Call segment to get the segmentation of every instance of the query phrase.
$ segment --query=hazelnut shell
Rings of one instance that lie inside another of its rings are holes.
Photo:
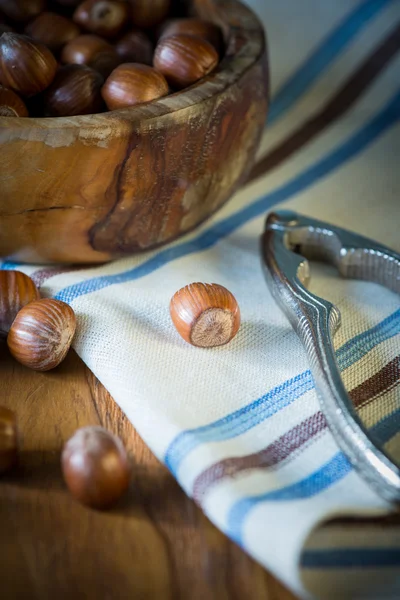
[[[64,359],[71,345],[76,328],[76,318],[73,309],[66,303],[51,299],[43,299],[30,303],[20,310],[11,327],[8,335],[7,342],[11,353],[16,360],[28,368],[39,371],[48,371],[58,366]]]
[[[115,49],[110,43],[98,36],[93,34],[84,34],[76,38],[64,46],[61,55],[61,61],[65,64],[84,64],[101,73],[106,78],[115,68],[120,63],[120,59],[117,54]]]
[[[25,33],[33,39],[47,46],[53,52],[57,52],[68,42],[79,36],[80,30],[78,26],[71,20],[61,15],[51,12],[43,12],[25,27]]]
[[[20,310],[29,303],[34,301],[40,299],[40,292],[31,278],[22,272],[13,270],[2,270],[0,273],[0,336],[7,336],[12,324]],[[0,91],[0,99],[1,97],[1,89]]]
[[[144,28],[145,29],[157,26],[167,17],[171,7],[171,0],[129,0],[131,7],[131,18],[134,25],[140,28]]]
[[[218,63],[219,59],[218,54],[215,49],[207,40],[194,36],[183,34],[177,34],[161,40],[158,44],[155,51],[153,62],[154,66],[164,75],[171,86],[177,89],[182,89],[191,85],[204,77],[214,69]]]
[[[148,65],[152,65],[153,53],[153,45],[148,36],[140,30],[134,30],[125,35],[116,43],[115,48],[118,55],[123,63],[140,63]]]
[[[28,21],[44,11],[45,5],[45,0],[0,0],[0,10],[13,21],[23,22]]]
[[[226,344],[234,338],[240,328],[240,311],[237,301],[230,291],[218,284],[193,283],[177,291],[171,300],[170,307],[171,318],[178,332],[185,341],[195,346],[206,348],[214,347]]]
[[[129,19],[129,5],[125,2],[117,0],[84,0],[76,9],[73,16],[73,20],[80,26],[90,32],[106,38],[112,38],[119,34],[123,28],[127,23]]]
[[[45,116],[53,117],[83,115],[99,113],[104,109],[104,103],[101,94],[101,90],[104,80],[101,74],[93,69],[85,65],[72,64],[64,66],[59,69],[53,82],[50,86],[44,93],[43,99],[44,103],[44,112]]]
[[[178,34],[194,35],[206,40],[214,46],[218,53],[220,52],[223,44],[223,38],[221,29],[215,24],[206,20],[195,18],[184,18],[180,19],[173,19],[167,22],[162,29],[159,40]]]
[[[28,97],[39,93],[48,87],[54,78],[57,68],[57,63],[51,51],[44,45],[31,39],[27,36],[14,33],[3,33],[0,38],[0,83],[22,95]]]
[[[25,104],[19,96],[14,92],[0,85],[0,117],[28,117],[29,115],[28,110]]]
[[[131,63],[127,63],[118,66],[111,74],[104,84],[102,91],[102,95],[109,109],[114,110],[136,105],[154,100],[167,95],[169,90],[168,84],[163,75],[153,68],[146,65]]]
[[[61,462],[64,479],[72,495],[80,502],[93,508],[102,509],[109,508],[119,500],[129,486],[130,474],[129,461],[124,447],[120,439],[100,427],[86,427],[79,430],[68,440],[63,449]]]

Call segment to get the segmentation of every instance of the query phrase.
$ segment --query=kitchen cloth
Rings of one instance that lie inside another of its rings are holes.
[[[400,0],[279,0],[248,0],[264,22],[269,38],[272,96],[269,118],[253,175],[231,201],[199,229],[164,248],[94,268],[81,269],[17,265],[40,285],[43,295],[64,300],[75,309],[79,324],[74,348],[115,399],[154,453],[165,463],[188,495],[194,498],[211,520],[302,598],[400,598],[400,515],[363,482],[336,444],[321,413],[305,353],[295,333],[271,297],[262,274],[259,253],[259,240],[267,212],[274,207],[286,208],[351,229],[400,251]],[[364,422],[398,460],[400,453],[400,297],[372,283],[341,280],[333,269],[312,264],[311,291],[334,302],[342,312],[342,326],[335,340],[338,360],[345,384]],[[237,337],[226,347],[205,350],[191,347],[180,338],[169,319],[169,301],[176,290],[193,281],[222,283],[239,301],[243,322]],[[17,268],[7,261],[2,268]]]

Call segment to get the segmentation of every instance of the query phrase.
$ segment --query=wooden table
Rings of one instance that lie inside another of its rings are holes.
[[[293,596],[275,579],[220,533],[185,495],[164,466],[153,456],[111,397],[75,354],[71,353],[60,368],[46,374],[30,372],[11,359],[4,345],[0,349],[0,403],[17,411],[22,439],[21,465],[17,471],[2,478],[0,484],[0,575],[2,600],[64,600],[118,600],[166,599],[214,600],[237,599],[262,600],[294,600]],[[60,451],[65,440],[78,428],[90,424],[100,424],[119,435],[124,441],[132,457],[134,467],[131,491],[118,507],[108,513],[100,513],[81,506],[70,497],[64,486],[60,471]]]

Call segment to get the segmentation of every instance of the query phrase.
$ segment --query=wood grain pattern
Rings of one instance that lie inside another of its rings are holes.
[[[265,122],[268,98],[268,72],[263,29],[253,13],[235,0],[193,0],[193,13],[219,24],[224,32],[227,47],[224,57],[215,71],[187,90],[140,106],[96,115],[41,119],[0,119],[0,179],[2,191],[0,210],[0,255],[24,262],[103,262],[115,257],[152,248],[176,238],[197,226],[224,203],[248,176]]]
[[[187,498],[164,466],[150,453],[129,422],[105,390],[73,352],[56,371],[45,374],[31,372],[14,362],[8,354],[5,345],[0,345],[1,404],[16,411],[23,439],[21,465],[15,473],[2,477],[0,481],[0,566],[1,596],[2,600],[46,600],[54,597],[60,600],[132,600],[176,600],[189,598],[193,600],[294,600],[293,596],[276,580],[248,557],[212,525],[191,500]],[[113,511],[103,514],[78,505],[66,491],[59,468],[60,453],[63,443],[77,428],[89,424],[100,424],[122,437],[132,457],[133,477],[130,493]]]

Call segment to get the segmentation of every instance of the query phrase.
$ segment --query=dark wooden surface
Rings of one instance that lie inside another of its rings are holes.
[[[17,411],[22,439],[22,453],[20,469],[0,479],[0,596],[2,600],[70,600],[180,599],[201,600],[249,599],[254,600],[294,600],[293,596],[275,579],[220,533],[182,491],[167,470],[150,452],[110,396],[75,354],[71,353],[60,368],[46,374],[30,372],[13,361],[3,344],[0,348],[0,403]],[[107,513],[96,512],[79,505],[70,497],[64,486],[59,467],[60,453],[63,443],[78,427],[99,423],[122,437],[132,457],[133,477],[130,492],[115,509]]]

